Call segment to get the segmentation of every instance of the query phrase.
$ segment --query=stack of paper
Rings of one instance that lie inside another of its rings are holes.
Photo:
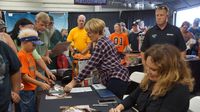
[[[72,96],[66,96],[68,95],[62,96],[53,96],[47,95],[46,94],[45,99],[48,100],[61,99],[72,98]]]
[[[95,90],[106,89],[106,87],[104,85],[100,84],[93,84],[92,86]]]
[[[75,88],[71,88],[73,89],[69,92],[71,93],[75,93],[88,92],[92,91],[91,87],[77,87]]]

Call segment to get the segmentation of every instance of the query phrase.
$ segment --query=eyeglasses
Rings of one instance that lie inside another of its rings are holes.
[[[161,10],[166,10],[168,13],[169,9],[168,7],[164,5],[159,5],[161,6],[156,6],[156,9]]]

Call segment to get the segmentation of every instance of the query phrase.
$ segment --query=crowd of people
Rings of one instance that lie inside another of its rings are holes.
[[[78,73],[72,80],[70,83],[66,84],[64,88],[65,92],[70,92],[72,88],[83,81],[95,69],[99,71],[100,83],[106,86],[107,89],[111,91],[120,99],[122,99],[128,87],[129,75],[128,69],[120,63],[127,52],[141,52],[142,61],[144,68],[145,76],[137,89],[133,91],[130,95],[117,106],[110,109],[110,112],[118,112],[132,107],[133,105],[140,112],[187,112],[189,105],[190,92],[193,90],[193,81],[190,70],[184,60],[185,54],[194,54],[198,56],[200,31],[199,25],[200,19],[195,19],[192,27],[190,27],[190,23],[186,21],[181,25],[181,29],[168,23],[169,11],[168,6],[158,6],[155,10],[156,25],[149,29],[144,26],[144,21],[138,20],[134,21],[130,30],[127,29],[125,23],[121,22],[114,25],[114,32],[105,36],[106,23],[102,20],[97,18],[93,18],[87,21],[85,15],[79,15],[77,18],[77,26],[70,30],[68,35],[68,29],[57,30],[54,25],[54,18],[46,13],[41,12],[36,15],[34,23],[27,19],[23,18],[17,21],[12,31],[8,33],[6,31],[6,26],[3,20],[0,20],[0,92],[0,112],[8,111],[11,100],[15,103],[15,112],[36,112],[38,107],[36,95],[41,90],[49,90],[51,85],[55,83],[56,79],[55,75],[49,69],[58,69],[57,64],[58,55],[53,54],[51,50],[60,42],[65,42],[70,44],[69,48],[68,48],[72,56],[69,61],[73,60],[73,54],[80,53],[78,54],[84,55],[91,54],[91,55],[83,70]]]

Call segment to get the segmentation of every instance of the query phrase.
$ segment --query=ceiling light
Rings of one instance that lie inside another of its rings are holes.
[[[139,8],[140,4],[138,3],[134,5],[136,6],[134,7]]]
[[[151,3],[151,7],[154,8],[155,6],[155,4],[153,3]]]
[[[132,4],[130,3],[128,3],[128,7],[131,8],[132,6]]]

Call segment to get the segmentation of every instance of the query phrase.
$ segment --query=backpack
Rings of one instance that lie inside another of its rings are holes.
[[[68,68],[69,66],[68,60],[66,56],[63,54],[59,54],[57,57],[57,69]]]

